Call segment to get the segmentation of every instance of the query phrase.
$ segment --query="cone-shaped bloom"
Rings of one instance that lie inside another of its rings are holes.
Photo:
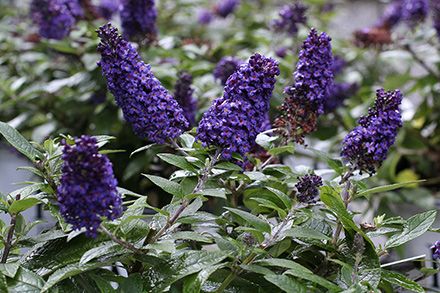
[[[157,18],[157,11],[155,5],[155,0],[121,0],[122,8],[120,15],[122,23],[123,33],[125,37],[129,39],[134,38],[145,38],[152,40],[156,38],[157,32],[156,20]]]
[[[117,11],[118,13],[119,5],[120,5],[119,0],[101,0],[99,5],[98,8],[99,14],[104,18],[108,20],[110,20]]]
[[[240,1],[238,0],[219,0],[217,4],[214,7],[214,12],[218,15],[224,18],[226,18],[229,14],[233,13],[236,8],[239,4]]]
[[[428,0],[404,0],[402,10],[402,17],[410,26],[414,26],[419,23],[424,21],[426,18],[428,14],[429,9],[429,5]]]
[[[377,25],[378,27],[382,27],[390,29],[397,25],[402,19],[403,11],[403,1],[401,0],[394,0],[386,7],[383,15],[380,19]]]
[[[243,62],[243,61],[235,57],[230,56],[226,56],[221,59],[217,64],[214,70],[213,74],[216,79],[220,80],[222,85],[226,85],[226,82],[229,77],[236,71]]]
[[[45,38],[60,40],[67,36],[76,22],[76,18],[82,14],[82,10],[77,0],[33,0],[30,7],[31,15],[33,21],[39,28],[39,35]]]
[[[184,112],[184,114],[190,125],[195,125],[195,118],[197,106],[197,102],[193,95],[194,90],[191,86],[193,79],[191,75],[187,72],[181,72],[177,81],[175,85],[175,89],[174,96],[177,101],[182,108]]]
[[[433,249],[433,259],[436,260],[440,259],[440,240],[438,241],[436,241],[434,245],[430,248]]]
[[[255,139],[268,115],[269,103],[274,87],[276,81],[275,76],[279,75],[278,63],[274,59],[265,57],[257,53],[250,57],[249,62],[241,65],[237,71],[230,76],[226,83],[223,96],[215,100],[209,110],[204,114],[197,130],[197,138],[206,146],[216,146],[222,148],[224,158],[231,158],[232,153],[236,152],[243,155],[251,151],[255,144]]]
[[[117,105],[122,109],[125,118],[132,126],[134,131],[139,137],[144,138],[157,143],[162,143],[169,139],[174,139],[190,126],[184,115],[183,110],[169,92],[163,87],[158,79],[153,75],[150,65],[144,63],[133,46],[119,35],[117,29],[108,24],[103,26],[98,30],[98,34],[101,39],[98,50],[101,54],[101,60],[99,64],[106,79],[108,88],[116,98]]]
[[[307,6],[299,2],[294,3],[286,5],[282,7],[279,13],[279,18],[273,21],[272,24],[273,28],[277,31],[283,31],[287,32],[292,35],[296,35],[298,32],[298,24],[305,24],[307,21],[306,12],[308,8]]]
[[[295,84],[291,87],[284,89],[287,96],[281,108],[282,115],[275,120],[275,126],[284,129],[283,134],[293,138],[299,143],[303,143],[305,135],[316,130],[317,117],[324,112],[324,103],[327,96],[333,83],[333,58],[331,44],[331,38],[325,33],[318,34],[316,30],[312,29],[299,54],[299,59],[296,70],[294,73]]]
[[[97,139],[87,136],[83,136],[76,139],[73,146],[64,143],[63,155],[62,156],[63,162],[61,179],[57,191],[57,197],[60,208],[60,211],[66,222],[72,225],[74,229],[86,228],[86,236],[92,237],[96,237],[97,230],[102,221],[102,217],[113,220],[121,216],[122,212],[122,201],[120,196],[117,191],[117,181],[114,176],[111,161],[104,155],[98,153]]]
[[[399,107],[402,100],[402,95],[399,90],[386,92],[382,89],[377,90],[377,97],[374,106],[369,109],[368,115],[361,117],[358,122],[360,124],[350,132],[344,139],[341,155],[345,160],[349,162],[351,166],[361,171],[367,172],[371,174],[375,173],[387,156],[388,150],[394,143],[399,129],[402,125],[401,113]]]
[[[322,179],[320,176],[312,174],[308,174],[298,178],[298,182],[295,185],[297,192],[297,198],[299,202],[308,204],[317,202],[315,198],[319,196],[319,189],[323,184]]]

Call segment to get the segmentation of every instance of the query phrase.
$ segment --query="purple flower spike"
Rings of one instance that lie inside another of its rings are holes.
[[[33,21],[39,28],[39,35],[45,38],[60,40],[67,36],[76,22],[76,18],[82,13],[82,11],[77,0],[69,1],[71,0],[33,0],[30,7],[31,15]]]
[[[431,6],[433,13],[433,19],[434,27],[436,31],[439,38],[440,38],[440,2],[438,1],[431,1]]]
[[[402,0],[395,0],[389,4],[385,9],[383,16],[380,19],[377,25],[378,27],[382,27],[390,29],[397,25],[402,19],[403,8],[403,4]]]
[[[278,63],[274,59],[265,57],[257,53],[250,57],[249,63],[242,64],[236,72],[230,76],[226,83],[223,96],[215,100],[209,110],[204,114],[197,130],[197,138],[202,142],[204,146],[216,146],[222,148],[224,158],[230,159],[234,152],[244,155],[252,150],[255,145],[255,140],[263,125],[267,117],[269,107],[269,103],[276,81],[275,76],[279,75]]]
[[[277,31],[283,31],[287,32],[292,35],[296,35],[298,32],[298,25],[307,23],[307,18],[305,14],[308,8],[307,6],[297,1],[296,3],[283,6],[279,13],[279,19],[274,20],[272,24],[273,28]]]
[[[155,0],[121,0],[122,8],[120,15],[122,23],[123,33],[127,39],[146,38],[150,40],[154,40],[157,35],[156,18],[157,20],[157,11],[155,5]]]
[[[189,121],[190,125],[195,125],[195,117],[197,106],[197,102],[193,96],[194,90],[191,86],[193,79],[191,75],[187,72],[181,72],[175,86],[175,92],[174,96],[177,101],[182,108],[184,112],[185,118]]]
[[[97,32],[101,40],[97,50],[101,53],[101,60],[99,64],[106,79],[108,88],[116,98],[116,103],[122,110],[125,118],[132,126],[134,131],[139,137],[144,138],[157,143],[162,143],[169,139],[177,138],[184,130],[188,129],[189,125],[182,109],[177,102],[152,73],[150,65],[144,63],[133,46],[119,35],[117,29],[110,24],[102,26]]]
[[[302,203],[309,204],[316,203],[316,199],[319,195],[319,189],[323,184],[321,177],[313,174],[308,174],[298,178],[298,183],[294,184],[297,190],[297,197],[298,201]]]
[[[304,143],[304,136],[309,133],[313,132],[316,128],[317,120],[318,116],[324,113],[324,104],[333,83],[333,58],[331,44],[331,38],[325,33],[318,34],[316,30],[312,29],[299,54],[299,59],[296,70],[294,73],[295,84],[285,89],[287,96],[281,107],[282,115],[275,120],[275,126],[279,128],[282,134],[289,137],[293,137],[297,143]]]
[[[402,17],[410,26],[414,26],[421,22],[423,22],[426,18],[428,14],[429,9],[429,5],[428,0],[404,0],[403,4],[402,13]]]
[[[239,67],[243,62],[243,61],[237,58],[228,56],[229,57],[223,57],[217,64],[214,70],[213,74],[215,78],[220,80],[221,81],[222,85],[225,85],[228,79]]]
[[[122,201],[120,196],[117,191],[117,181],[113,173],[112,165],[109,159],[104,155],[98,153],[97,139],[87,136],[83,136],[76,139],[73,146],[64,143],[63,155],[62,156],[63,162],[61,179],[57,191],[57,197],[61,213],[67,223],[71,224],[75,230],[85,228],[87,237],[96,237],[98,228],[102,222],[101,218],[105,217],[111,221],[121,216],[122,212]]]
[[[101,0],[101,1],[98,7],[99,14],[103,17],[108,20],[110,20],[117,11],[118,13],[120,2],[119,4],[119,0]]]
[[[438,241],[436,241],[434,245],[430,248],[433,249],[433,259],[436,260],[440,259],[440,240]]]
[[[211,23],[214,17],[214,15],[210,10],[206,9],[203,9],[199,11],[198,16],[198,22],[203,25],[207,25],[207,24]]]
[[[367,172],[371,174],[375,173],[387,156],[388,150],[394,143],[399,129],[402,125],[401,113],[399,107],[402,100],[402,95],[399,90],[386,92],[382,89],[377,91],[377,97],[374,107],[369,109],[368,115],[361,117],[358,122],[360,125],[353,129],[344,139],[341,155],[345,160],[349,162],[351,166],[361,171]]]
[[[217,4],[215,5],[214,10],[216,14],[224,18],[226,18],[229,14],[233,13],[236,8],[239,4],[240,1],[238,0],[219,0]]]

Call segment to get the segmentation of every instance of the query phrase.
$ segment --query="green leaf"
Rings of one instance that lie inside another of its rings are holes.
[[[244,211],[238,209],[230,208],[226,207],[225,209],[238,216],[257,229],[265,232],[270,233],[271,229],[269,224],[264,220],[254,215]]]
[[[290,210],[292,206],[292,201],[287,194],[286,194],[278,189],[267,186],[264,187],[271,192],[279,198],[283,203],[285,207],[286,208]]]
[[[24,155],[33,162],[36,162],[36,158],[42,158],[43,154],[33,147],[18,131],[6,123],[0,121],[0,134],[3,135],[6,140],[18,151]]]
[[[313,282],[322,286],[328,289],[332,292],[340,292],[340,287],[331,282],[315,274],[311,271],[305,267],[293,261],[285,259],[277,259],[273,258],[271,259],[267,259],[255,262],[258,264],[269,266],[274,266],[281,267],[289,269],[285,273],[293,276]]]
[[[140,216],[144,214],[144,209],[148,206],[146,197],[145,197],[137,199],[132,205],[130,205],[124,213],[121,219],[120,230],[125,234],[127,234],[132,231],[137,224],[143,220],[136,216]],[[146,233],[148,232],[147,230]]]
[[[270,149],[269,151],[268,149],[268,153],[274,156],[278,156],[278,155],[286,153],[289,154],[294,154],[295,150],[295,148],[293,144],[289,144],[289,145],[282,146]]]
[[[405,276],[399,273],[394,272],[385,270],[382,270],[382,279],[392,284],[397,285],[410,291],[423,293],[425,291],[422,286],[421,286],[415,282],[409,279]]]
[[[178,254],[174,254],[173,257],[167,260],[155,258],[153,259],[149,258],[143,263],[151,266],[145,270],[143,274],[145,285],[149,286],[148,288],[144,288],[145,292],[162,292],[169,286],[175,282],[185,277],[201,271],[210,267],[218,264],[224,260],[228,255],[227,253],[219,251],[189,251]]]
[[[213,189],[205,189],[200,192],[202,195],[207,196],[216,197],[226,199],[226,192],[224,188],[215,188]]]
[[[183,293],[199,293],[204,283],[208,280],[209,276],[218,270],[226,266],[228,264],[224,263],[223,264],[219,264],[211,266],[208,267],[202,270],[198,273],[190,276],[185,279],[183,287]]]
[[[148,145],[147,145],[137,149],[130,154],[130,158],[135,154],[140,152],[145,151],[155,146],[157,146],[157,144],[150,144]]]
[[[0,272],[4,275],[11,278],[14,278],[19,268],[20,267],[18,263],[0,263]]]
[[[373,194],[385,192],[390,191],[401,188],[407,186],[409,186],[423,182],[427,180],[416,180],[414,181],[410,181],[399,183],[388,185],[381,186],[372,188],[370,189],[359,192],[356,195],[356,197],[365,197]]]
[[[79,264],[85,264],[94,259],[103,255],[117,251],[121,251],[122,249],[119,245],[111,241],[109,241],[97,247],[95,247],[85,253],[84,254],[81,258],[79,262]]]
[[[34,206],[40,202],[41,201],[35,198],[30,197],[20,200],[15,200],[11,205],[9,208],[9,212],[12,214],[17,214]]]
[[[272,142],[278,139],[278,137],[274,136],[276,137],[268,136],[268,135],[264,133],[261,133],[257,135],[256,139],[256,143],[265,149],[270,149],[272,145]]]
[[[222,162],[220,163],[215,165],[215,168],[220,169],[231,171],[236,171],[241,172],[243,170],[242,167],[239,166],[230,162]]]
[[[435,210],[431,210],[420,214],[415,215],[408,219],[404,225],[402,233],[397,235],[394,235],[386,242],[385,247],[388,248],[396,247],[416,238],[425,233],[431,226],[435,222],[437,212]]]
[[[173,239],[185,240],[189,240],[198,242],[211,243],[213,242],[213,239],[207,237],[197,232],[187,231],[181,231],[179,232],[175,232],[172,236]]]
[[[52,274],[51,274],[41,290],[41,292],[46,292],[54,286],[60,282],[66,279],[91,270],[104,266],[106,264],[100,263],[91,263],[87,264],[72,264],[64,267],[56,271]]]
[[[272,274],[274,275],[265,275],[264,278],[268,281],[275,285],[286,292],[293,292],[304,293],[308,292],[306,286],[301,283],[294,278],[290,276],[284,275],[278,275]]]
[[[286,236],[288,236],[294,238],[304,238],[322,240],[330,240],[332,239],[328,236],[318,231],[308,228],[298,226],[293,228],[286,231]]]
[[[181,186],[177,183],[161,177],[152,175],[145,174],[141,174],[151,180],[153,183],[161,188],[166,192],[175,196],[179,197],[179,198],[184,196]]]
[[[195,172],[196,172],[196,168],[187,161],[185,157],[172,154],[162,153],[164,154],[158,154],[157,156],[166,162],[181,169],[190,171]]]
[[[8,281],[8,292],[15,293],[19,293],[23,292],[30,293],[40,293],[42,289],[44,284],[44,280],[38,275],[26,269],[21,267],[18,271],[15,276],[12,280]]]
[[[145,292],[143,289],[143,281],[141,275],[137,273],[133,274],[130,274],[130,276],[126,278],[123,279],[119,284],[118,292],[123,293],[141,293]]]

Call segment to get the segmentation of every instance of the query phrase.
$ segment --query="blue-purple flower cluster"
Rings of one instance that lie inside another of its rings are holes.
[[[299,54],[299,59],[296,70],[294,73],[295,83],[293,86],[285,89],[287,96],[281,108],[282,115],[275,120],[275,126],[281,129],[282,134],[295,139],[296,143],[304,143],[304,136],[316,129],[317,120],[318,116],[324,113],[324,103],[329,94],[333,81],[334,76],[332,71],[333,63],[333,58],[331,44],[331,38],[325,33],[318,34],[316,30],[312,29]]]
[[[214,15],[212,11],[208,9],[201,9],[198,14],[198,22],[201,24],[206,25],[212,22]]]
[[[30,7],[31,15],[33,21],[39,28],[39,35],[45,38],[60,40],[67,36],[75,24],[76,22],[76,18],[82,15],[82,9],[77,0],[33,0]]]
[[[434,245],[430,248],[433,250],[433,259],[436,260],[440,259],[440,240],[438,241],[436,241]]]
[[[228,79],[239,67],[243,62],[243,61],[235,57],[229,56],[225,57],[223,57],[217,64],[214,70],[213,74],[216,79],[220,80],[222,85],[225,85]]]
[[[276,81],[275,77],[280,73],[277,62],[274,59],[265,57],[257,53],[250,57],[249,63],[242,64],[236,72],[230,76],[226,83],[223,97],[216,99],[208,111],[204,114],[197,130],[197,138],[202,142],[204,146],[216,146],[222,149],[224,158],[230,159],[233,153],[237,153],[244,155],[250,151],[255,145],[255,141],[256,137],[261,130],[269,109],[269,103],[274,87]]]
[[[298,178],[298,182],[294,185],[297,190],[297,194],[296,197],[300,203],[309,204],[316,203],[316,199],[319,195],[319,189],[323,184],[322,179],[320,176],[313,174],[308,174]]]
[[[122,212],[122,201],[120,196],[117,191],[117,181],[113,173],[111,161],[104,155],[98,153],[97,139],[87,136],[82,136],[79,138],[75,139],[75,144],[72,146],[64,142],[62,174],[59,185],[57,189],[57,197],[61,213],[67,223],[71,224],[75,230],[85,228],[87,237],[96,237],[98,228],[102,221],[102,217],[113,220],[121,216]]]
[[[377,25],[379,27],[385,27],[389,29],[390,29],[397,25],[402,19],[402,7],[403,3],[402,0],[394,0],[386,7],[384,13],[380,19]]]
[[[181,72],[178,77],[178,79],[175,85],[174,97],[182,108],[184,112],[184,114],[190,125],[195,125],[195,118],[197,107],[197,100],[193,97],[194,90],[191,86],[193,79],[191,75],[187,72]]]
[[[399,106],[402,100],[402,93],[398,90],[386,92],[382,89],[379,89],[376,94],[377,96],[374,107],[369,109],[368,115],[361,117],[358,122],[360,124],[350,132],[344,139],[341,155],[345,160],[349,162],[351,166],[363,172],[364,171],[373,174],[386,158],[389,149],[394,143],[399,129],[402,125],[402,120]]]
[[[224,18],[226,18],[229,14],[233,13],[237,6],[239,5],[240,1],[238,0],[219,0],[217,4],[214,6],[214,10],[215,14]]]
[[[308,8],[307,6],[300,2],[295,3],[286,5],[282,7],[279,13],[279,18],[273,21],[272,24],[273,28],[277,31],[283,31],[287,32],[292,35],[296,35],[298,32],[298,24],[305,24],[307,21],[306,12]]]
[[[155,0],[121,0],[122,8],[120,14],[122,25],[124,38],[125,37],[129,39],[134,38],[146,38],[149,40],[154,40],[157,35],[157,25],[156,27],[157,11],[155,5]]]
[[[324,32],[319,35],[315,29],[312,29],[308,37],[304,43],[299,54],[299,59],[296,70],[294,73],[295,83],[295,87],[303,89],[305,93],[304,99],[308,102],[314,104],[319,115],[323,113],[323,104],[333,82],[334,75],[332,69],[333,63],[333,59],[331,43],[331,38]]]
[[[133,46],[119,35],[117,29],[109,24],[103,26],[98,30],[98,34],[101,39],[98,50],[101,54],[101,60],[99,64],[106,79],[108,88],[115,97],[118,105],[122,110],[125,118],[132,126],[136,134],[141,137],[157,143],[162,143],[169,139],[177,138],[184,130],[188,129],[189,124],[185,117],[182,109],[177,102],[152,73],[150,65],[144,63]]]
[[[428,0],[404,0],[402,8],[402,16],[403,20],[407,22],[410,26],[414,26],[419,23],[424,21],[426,18],[428,14],[429,10],[429,4]]]
[[[108,20],[110,20],[115,13],[118,12],[119,8],[119,0],[101,0],[99,5],[98,6],[98,11],[100,15],[104,18]]]
[[[438,1],[432,1],[431,3],[433,14],[433,19],[434,27],[436,31],[439,38],[440,38],[440,2]]]

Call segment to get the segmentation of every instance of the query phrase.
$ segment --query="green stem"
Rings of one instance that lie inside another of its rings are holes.
[[[170,227],[174,225],[174,224],[178,219],[191,202],[189,199],[185,199],[174,214],[161,229],[151,239],[148,243],[153,243],[157,241],[160,237],[164,235]],[[208,165],[204,169],[202,175],[199,179],[197,184],[193,190],[191,194],[195,194],[201,191],[209,178],[209,174],[216,163],[220,158],[221,154],[221,150],[217,150],[214,156]]]

